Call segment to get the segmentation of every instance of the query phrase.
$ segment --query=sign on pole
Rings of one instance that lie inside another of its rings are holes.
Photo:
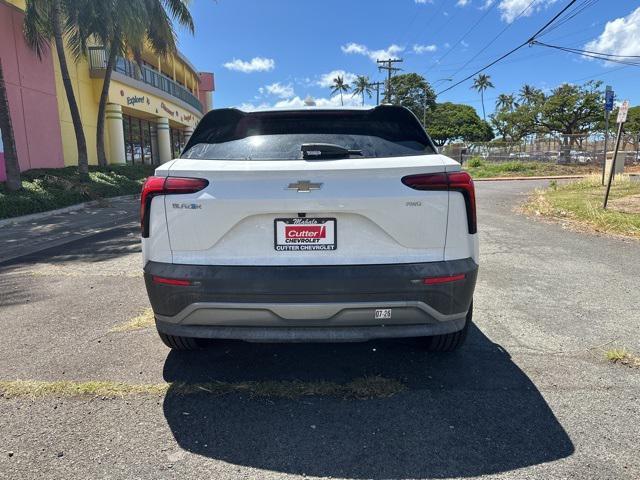
[[[614,101],[614,92],[611,86],[606,86],[605,95],[605,111],[610,113],[613,109]]]
[[[618,127],[616,142],[614,153],[610,169],[609,177],[604,200],[603,205],[603,209],[606,209],[610,192],[613,177],[615,172],[615,168],[621,139],[623,132],[623,126],[626,121],[628,112],[629,104],[628,100],[625,100],[620,106],[617,119]]]
[[[629,103],[626,99],[621,105],[619,109],[617,119],[617,123],[622,123],[626,122],[629,107]]]

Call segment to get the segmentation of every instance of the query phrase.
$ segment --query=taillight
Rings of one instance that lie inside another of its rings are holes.
[[[475,191],[473,181],[470,175],[466,172],[450,172],[448,173],[422,174],[406,176],[402,178],[402,183],[413,189],[426,191],[433,190],[438,190],[457,191],[462,193],[465,201],[469,234],[473,234],[477,233],[477,221],[476,212]]]
[[[151,176],[145,182],[142,188],[141,197],[141,208],[140,213],[142,233],[143,238],[149,238],[149,227],[150,207],[153,197],[160,195],[183,194],[195,193],[205,188],[209,183],[207,179],[175,177],[161,177]]]

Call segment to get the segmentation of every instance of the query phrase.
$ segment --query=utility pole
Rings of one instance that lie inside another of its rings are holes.
[[[374,88],[376,88],[376,96],[377,100],[376,101],[376,105],[379,105],[380,101],[380,87],[384,85],[384,82],[371,82],[369,85]]]
[[[396,67],[392,66],[396,63],[402,63],[403,59],[390,58],[386,60],[377,60],[378,66],[379,71],[387,70],[387,82],[385,90],[385,103],[390,103],[392,91],[391,86],[391,80],[393,73],[401,70],[401,68]]]

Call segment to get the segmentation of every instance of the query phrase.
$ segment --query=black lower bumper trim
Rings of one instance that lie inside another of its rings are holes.
[[[463,313],[467,312],[471,303],[476,281],[478,266],[471,258],[457,260],[422,263],[378,265],[296,266],[220,266],[180,265],[148,261],[144,270],[145,281],[151,304],[155,313],[160,316],[173,317],[190,305],[203,302],[221,303],[313,303],[368,302],[423,302],[444,315]],[[465,274],[465,279],[437,285],[424,285],[422,278]],[[153,276],[188,280],[193,284],[189,286],[176,286],[153,283]]]

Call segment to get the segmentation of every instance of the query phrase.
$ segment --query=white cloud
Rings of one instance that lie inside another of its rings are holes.
[[[463,7],[469,4],[470,2],[470,0],[458,0],[456,4],[456,6]]]
[[[293,97],[295,94],[292,84],[284,85],[278,82],[277,82],[259,89],[260,93],[264,93],[265,90],[268,94],[276,96],[284,99]]]
[[[264,71],[272,71],[275,67],[275,62],[273,59],[260,57],[255,57],[249,61],[245,61],[238,59],[234,59],[231,61],[224,64],[223,66],[229,70],[238,71],[245,73],[259,72]]]
[[[273,104],[263,103],[259,104],[245,103],[240,104],[237,108],[246,111],[252,111],[257,109],[270,108],[296,108],[305,106],[304,97],[296,96],[291,98],[278,101]],[[317,106],[322,107],[342,107],[339,94],[332,97],[313,98]],[[352,94],[348,93],[343,95],[344,106],[361,106],[361,95],[353,96]],[[365,106],[375,106],[372,104],[365,103]]]
[[[270,106],[269,104],[264,102],[256,105],[256,104],[246,102],[236,106],[236,108],[237,108],[244,111],[253,111],[257,109],[269,108]]]
[[[418,4],[424,4],[433,3],[433,0],[415,0],[415,3]]]
[[[522,16],[530,16],[535,12],[547,7],[557,2],[557,0],[538,0],[529,8],[527,8],[531,2],[531,0],[503,0],[499,3],[498,8],[501,13],[501,19],[508,23],[512,23],[523,11]],[[489,0],[487,0],[486,6],[490,6],[493,2],[489,3]]]
[[[379,59],[386,59],[391,58],[404,51],[406,48],[393,43],[387,49],[371,50],[364,45],[352,42],[340,47],[344,54],[358,54],[368,56],[371,60],[375,62]]]
[[[357,79],[357,75],[353,73],[347,72],[344,70],[334,70],[321,76],[314,84],[320,87],[327,88],[333,86],[333,79],[338,76],[342,76],[347,84],[351,84]]]
[[[428,45],[424,45],[414,44],[413,47],[413,52],[417,54],[422,54],[428,52],[434,52],[437,50],[437,46],[434,44]]]
[[[635,56],[640,55],[640,6],[627,16],[618,18],[614,20],[607,22],[603,31],[598,37],[585,45],[583,49],[603,53],[621,55],[631,55]]]
[[[469,46],[469,45],[466,41],[462,40],[461,39],[460,43],[464,48],[468,48]]]

